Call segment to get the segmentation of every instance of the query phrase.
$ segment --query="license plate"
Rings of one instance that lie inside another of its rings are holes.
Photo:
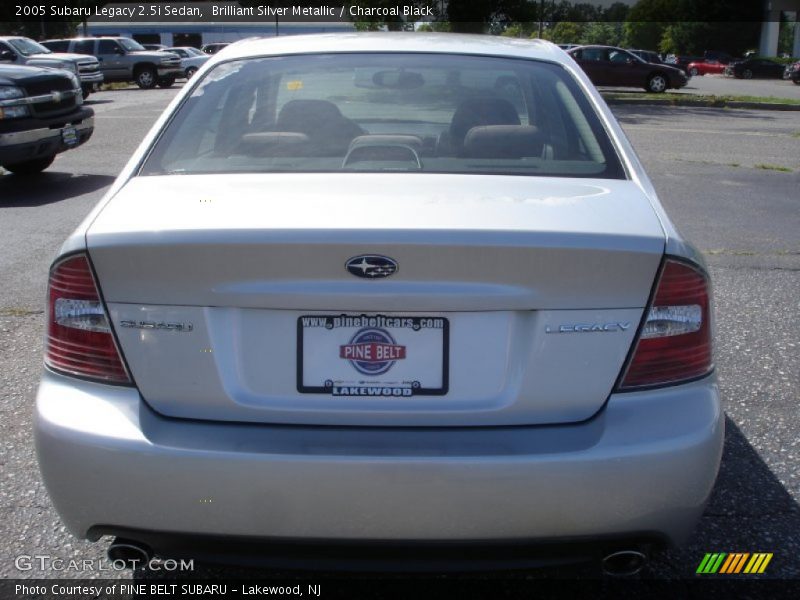
[[[445,395],[448,389],[448,353],[449,323],[446,318],[430,316],[358,315],[339,314],[335,315],[304,315],[297,319],[297,388],[300,393],[328,394],[338,396],[363,396],[404,397],[419,395]]]
[[[75,146],[78,142],[77,130],[73,127],[69,127],[61,130],[62,140],[66,146]]]

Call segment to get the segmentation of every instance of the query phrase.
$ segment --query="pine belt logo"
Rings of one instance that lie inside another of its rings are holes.
[[[721,574],[763,574],[772,558],[774,553],[706,553],[696,571],[696,575]]]
[[[406,347],[398,344],[386,330],[378,328],[365,328],[358,331],[352,338],[348,344],[341,345],[339,354],[340,358],[349,360],[351,365],[360,373],[364,375],[380,375],[385,373],[398,361],[406,358]]]

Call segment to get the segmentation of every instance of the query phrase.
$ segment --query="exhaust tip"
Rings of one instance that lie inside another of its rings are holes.
[[[107,551],[107,556],[110,561],[115,562],[120,561],[124,562],[126,567],[132,569],[140,568],[148,564],[153,557],[153,551],[147,546],[134,540],[116,538],[111,544]]]
[[[645,565],[647,561],[647,557],[644,553],[637,550],[622,550],[610,554],[604,557],[602,561],[603,572],[607,575],[621,577],[632,576],[638,574]]]

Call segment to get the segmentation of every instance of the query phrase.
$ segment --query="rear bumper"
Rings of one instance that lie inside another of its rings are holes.
[[[716,477],[723,444],[723,416],[714,377],[664,390],[613,395],[604,410],[587,422],[563,426],[472,428],[355,428],[251,425],[166,419],[151,411],[134,389],[83,382],[46,372],[38,391],[35,429],[39,464],[50,495],[66,526],[77,536],[95,539],[101,534],[137,531],[274,540],[353,542],[532,542],[565,538],[648,537],[681,544],[701,514]]]

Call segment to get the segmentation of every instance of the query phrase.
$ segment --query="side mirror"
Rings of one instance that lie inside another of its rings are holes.
[[[0,52],[0,61],[8,61],[13,62],[16,60],[16,56],[12,51],[8,50],[3,50],[1,51]]]
[[[117,46],[115,50],[115,53],[119,55],[125,55],[126,53],[126,51],[122,48],[123,47]]]

